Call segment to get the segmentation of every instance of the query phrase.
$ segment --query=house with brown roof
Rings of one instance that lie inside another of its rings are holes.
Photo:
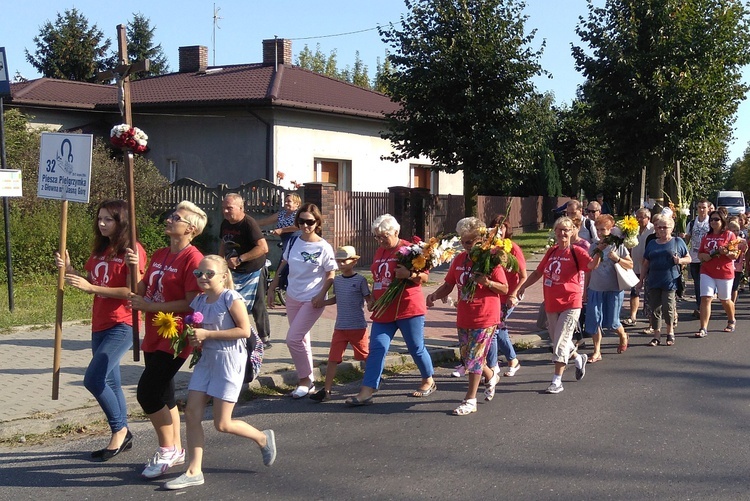
[[[291,41],[283,39],[263,40],[263,63],[208,67],[208,49],[203,46],[180,47],[178,72],[137,80],[131,83],[133,124],[148,134],[148,150],[145,154],[170,181],[188,177],[212,186],[219,184],[235,186],[260,178],[275,181],[282,172],[286,182],[332,182],[343,191],[385,191],[390,186],[429,187],[433,194],[462,194],[462,175],[429,171],[429,159],[413,159],[395,163],[380,158],[392,152],[391,144],[379,136],[385,126],[384,113],[395,110],[398,105],[382,94],[300,68],[292,64]],[[16,107],[31,117],[33,125],[57,131],[81,131],[107,137],[112,126],[121,122],[117,86],[41,78],[33,81],[12,84],[12,96],[6,106]]]

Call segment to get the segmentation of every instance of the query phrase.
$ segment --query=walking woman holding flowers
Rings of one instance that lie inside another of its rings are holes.
[[[202,421],[209,399],[213,398],[213,420],[216,431],[233,434],[253,440],[261,449],[264,464],[269,467],[274,463],[276,452],[274,430],[260,431],[244,421],[232,419],[232,412],[242,389],[244,372],[248,355],[246,339],[251,335],[250,322],[243,297],[234,289],[233,280],[225,259],[217,255],[209,255],[203,259],[194,274],[203,293],[195,297],[190,305],[194,312],[202,317],[202,325],[189,329],[188,342],[195,348],[201,348],[202,355],[195,368],[188,387],[188,396],[185,414],[189,464],[186,472],[165,484],[166,489],[174,490],[204,484],[202,465],[205,438]]]
[[[508,294],[508,286],[504,269],[504,261],[510,258],[501,247],[504,239],[496,238],[498,227],[489,232],[482,221],[474,217],[460,219],[456,228],[464,250],[452,262],[443,284],[425,299],[427,306],[432,307],[435,301],[447,297],[457,285],[459,289],[456,323],[462,361],[469,376],[469,385],[463,401],[453,412],[454,415],[463,416],[477,411],[477,391],[483,374],[487,382],[484,394],[487,402],[494,398],[496,386],[499,380],[499,370],[495,370],[496,362],[490,368],[485,362],[487,353],[501,318],[501,295]]]
[[[410,353],[420,372],[422,380],[420,385],[411,395],[415,397],[425,397],[431,395],[437,388],[433,378],[433,367],[431,358],[425,347],[424,340],[424,318],[426,307],[422,286],[429,276],[427,271],[415,272],[399,263],[398,254],[400,249],[409,247],[409,242],[399,238],[400,225],[394,217],[389,214],[385,214],[375,219],[371,226],[374,237],[379,243],[371,269],[373,280],[373,296],[376,302],[389,291],[397,291],[396,297],[381,308],[376,308],[371,316],[372,322],[369,350],[362,387],[357,395],[346,400],[347,405],[358,406],[371,404],[373,397],[379,386],[389,346],[396,331],[400,330]]]
[[[700,338],[706,337],[708,325],[711,314],[711,304],[715,293],[721,302],[728,319],[724,332],[734,332],[736,324],[734,303],[731,298],[731,291],[734,278],[734,260],[739,257],[739,240],[734,233],[728,230],[726,217],[720,211],[714,211],[709,214],[710,231],[703,237],[698,252],[698,257],[701,261],[700,276],[700,329],[694,336]]]
[[[159,447],[142,472],[142,477],[155,478],[164,474],[169,467],[185,463],[185,452],[181,445],[180,432],[180,420],[175,398],[174,377],[190,354],[193,347],[188,345],[179,353],[174,352],[171,338],[159,335],[160,326],[153,323],[159,313],[190,313],[190,302],[201,292],[193,272],[200,263],[204,255],[190,242],[205,229],[207,218],[206,213],[190,201],[182,201],[166,219],[165,233],[170,238],[170,245],[155,252],[143,277],[138,286],[138,294],[131,294],[131,308],[146,312],[145,333],[141,347],[144,353],[145,368],[137,386],[137,398],[143,410],[148,416],[157,434]],[[128,261],[136,262],[138,255],[128,254]],[[171,330],[162,325],[162,333]]]
[[[126,252],[136,247],[138,254],[137,268],[140,277],[145,267],[146,253],[140,243],[131,244],[127,203],[122,200],[107,200],[99,205],[94,223],[94,241],[92,253],[85,265],[86,275],[82,275],[72,267],[67,252],[64,261],[58,252],[55,256],[57,267],[65,269],[65,280],[67,284],[94,296],[92,311],[92,359],[84,374],[84,386],[97,400],[105,414],[111,431],[111,436],[107,447],[90,453],[92,458],[105,461],[132,447],[133,437],[128,427],[126,402],[121,385],[120,370],[120,359],[132,346],[132,312],[127,302],[130,292],[130,272],[125,260]]]

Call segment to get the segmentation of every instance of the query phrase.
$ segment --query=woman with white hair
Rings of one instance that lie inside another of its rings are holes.
[[[436,300],[446,298],[457,285],[459,289],[456,321],[462,362],[469,375],[469,384],[465,397],[459,406],[453,411],[454,415],[463,416],[477,411],[477,392],[482,374],[486,379],[485,400],[490,401],[494,398],[499,369],[496,371],[485,363],[487,353],[501,319],[501,296],[508,293],[508,285],[503,267],[500,263],[487,275],[473,272],[474,264],[470,256],[471,249],[482,241],[482,236],[487,230],[483,222],[474,216],[459,220],[456,229],[465,250],[454,258],[444,282],[440,287],[426,298],[427,307],[432,307]],[[478,285],[475,292],[471,298],[461,291],[472,280]]]
[[[648,300],[650,308],[650,326],[654,337],[647,345],[654,346],[661,344],[661,323],[663,317],[666,327],[666,343],[668,347],[675,344],[674,328],[676,313],[676,292],[681,273],[681,265],[689,264],[691,259],[687,247],[681,238],[673,238],[672,233],[674,222],[671,216],[660,213],[653,217],[656,238],[646,244],[643,256],[639,286],[648,281]]]
[[[406,281],[406,286],[399,298],[395,300],[382,312],[373,314],[369,350],[362,387],[357,395],[346,400],[347,404],[351,406],[371,405],[373,397],[379,386],[388,349],[396,331],[400,330],[409,351],[420,372],[422,380],[419,388],[412,393],[412,397],[427,397],[437,389],[433,376],[433,367],[431,358],[425,347],[424,340],[424,319],[426,308],[422,285],[428,278],[428,272],[416,273],[399,264],[397,258],[398,249],[410,243],[399,238],[400,225],[394,217],[389,214],[385,214],[375,219],[371,226],[372,232],[379,245],[376,251],[371,269],[373,280],[373,296],[375,301],[382,296],[394,280]]]
[[[181,447],[180,428],[180,419],[175,396],[174,377],[193,350],[189,344],[179,353],[174,353],[170,340],[159,335],[153,321],[157,313],[186,313],[191,311],[190,303],[201,291],[194,273],[204,256],[191,242],[197,236],[201,234],[207,224],[207,217],[204,211],[189,201],[182,201],[166,219],[165,233],[170,239],[170,246],[155,251],[138,287],[138,293],[129,295],[132,309],[146,312],[144,337],[141,347],[144,353],[145,368],[137,386],[137,398],[143,410],[148,416],[157,434],[159,447],[142,472],[144,478],[156,478],[165,473],[169,467],[185,463],[185,450]],[[129,253],[127,257],[129,264],[138,263],[138,256],[134,253]]]
[[[544,305],[548,321],[548,328],[553,348],[554,376],[546,392],[552,394],[563,392],[562,376],[569,360],[573,358],[576,368],[576,380],[583,379],[588,356],[578,354],[572,339],[579,319],[582,306],[581,270],[589,272],[592,261],[591,257],[579,246],[571,245],[570,238],[573,231],[573,221],[567,217],[561,217],[553,225],[556,242],[547,252],[540,262],[536,270],[530,274],[525,284],[519,289],[518,294],[522,296],[527,288],[543,278]]]

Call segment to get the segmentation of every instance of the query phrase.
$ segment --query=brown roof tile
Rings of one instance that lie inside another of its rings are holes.
[[[385,95],[293,66],[281,66],[276,74],[272,65],[247,64],[210,68],[204,73],[174,73],[138,80],[131,84],[131,96],[134,111],[144,107],[152,108],[190,106],[221,106],[241,104],[268,105],[374,118],[382,118],[384,112],[394,111],[398,107]],[[12,103],[17,104],[53,106],[63,108],[88,109],[116,109],[117,90],[115,86],[43,78],[29,82],[12,84]]]

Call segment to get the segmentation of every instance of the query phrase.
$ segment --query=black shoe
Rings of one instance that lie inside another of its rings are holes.
[[[309,396],[310,399],[317,402],[322,402],[330,400],[331,393],[324,389],[323,387],[322,389],[313,394]]]
[[[264,350],[267,350],[273,347],[273,346],[269,339],[265,339],[267,340],[262,340],[263,344]]]
[[[120,447],[116,449],[104,449],[97,451],[92,452],[92,457],[98,457],[102,462],[106,462],[119,454],[120,452],[131,449],[133,445],[133,436],[129,429]],[[98,452],[102,452],[100,456],[94,456],[94,454],[100,453]]]

